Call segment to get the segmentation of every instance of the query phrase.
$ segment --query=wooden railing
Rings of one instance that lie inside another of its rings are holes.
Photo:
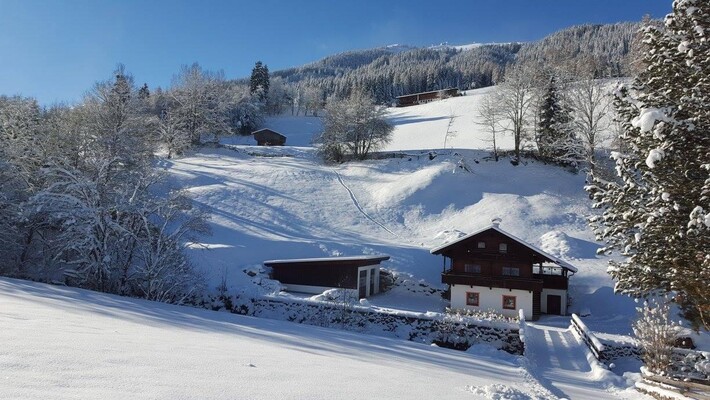
[[[582,338],[585,343],[595,357],[600,361],[605,361],[604,346],[599,340],[580,318],[576,314],[572,314],[571,322],[571,326],[577,331]]]
[[[689,381],[682,381],[656,375],[652,375],[644,372],[642,375],[644,382],[652,386],[656,386],[668,391],[676,392],[690,399],[703,400],[710,400],[710,387],[706,384]]]

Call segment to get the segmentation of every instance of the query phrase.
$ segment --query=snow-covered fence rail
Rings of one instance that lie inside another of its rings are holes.
[[[605,352],[605,346],[601,342],[579,317],[575,314],[572,314],[571,325],[576,332],[580,335],[584,342],[590,349],[593,355],[600,361],[606,361]]]
[[[527,324],[525,319],[524,310],[520,308],[519,313],[519,334],[520,340],[523,346],[523,353],[526,340],[527,328]]]
[[[700,400],[710,400],[710,384],[692,381],[682,381],[648,373],[649,372],[642,368],[642,381],[637,383],[636,386],[639,391],[646,393],[658,398],[682,398],[674,395],[679,394],[685,398]]]
[[[498,321],[477,320],[469,317],[430,312],[422,313],[394,310],[384,310],[352,304],[301,299],[283,299],[271,297],[263,297],[250,300],[250,304],[235,308],[234,312],[260,317],[283,320],[312,325],[350,330],[385,336],[401,338],[422,343],[434,344],[463,350],[475,344],[486,343],[513,354],[522,354],[523,348],[517,324]]]

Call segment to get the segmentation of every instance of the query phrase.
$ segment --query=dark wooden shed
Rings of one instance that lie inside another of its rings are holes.
[[[391,258],[385,255],[366,255],[362,256],[321,258],[270,260],[264,262],[265,266],[272,268],[272,278],[281,282],[288,291],[318,294],[333,288],[343,288],[357,290],[360,298],[368,297],[379,292],[380,268],[380,263]]]
[[[286,141],[286,136],[267,128],[263,128],[252,133],[259,146],[283,146]]]

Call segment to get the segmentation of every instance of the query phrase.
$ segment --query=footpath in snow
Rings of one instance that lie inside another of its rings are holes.
[[[562,399],[595,399],[618,398],[639,398],[639,393],[632,390],[626,391],[619,391],[619,386],[626,386],[622,378],[603,367],[591,354],[582,342],[570,328],[565,329],[532,323],[528,323],[525,332],[525,354],[527,367],[531,375],[555,396]]]

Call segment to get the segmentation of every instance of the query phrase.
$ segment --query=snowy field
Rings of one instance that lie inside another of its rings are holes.
[[[630,389],[623,389],[623,381],[586,365],[583,372],[575,374],[551,367],[551,363],[541,362],[542,368],[533,368],[521,359],[485,346],[477,346],[468,353],[397,340],[276,321],[143,301],[82,290],[0,278],[0,399],[331,399],[375,398],[380,399],[529,399],[646,398]],[[533,360],[553,360],[543,355]],[[566,363],[579,361],[573,356]]]
[[[476,106],[493,88],[470,91],[465,96],[413,107],[390,109],[395,131],[390,150],[407,149],[408,157],[347,163],[333,166],[321,164],[312,147],[294,146],[267,148],[248,145],[250,139],[225,138],[229,148],[207,148],[183,158],[164,161],[161,166],[171,173],[173,186],[189,189],[198,204],[210,211],[213,236],[204,238],[205,249],[195,245],[190,251],[194,260],[206,272],[213,288],[224,278],[238,293],[261,279],[247,276],[244,270],[258,270],[264,260],[388,253],[392,257],[384,266],[397,272],[402,284],[392,291],[374,296],[369,300],[374,306],[420,311],[442,311],[447,304],[438,294],[431,295],[425,287],[444,288],[440,281],[443,259],[429,254],[431,248],[488,225],[493,217],[503,218],[502,228],[577,266],[580,272],[571,279],[572,311],[590,313],[589,324],[595,329],[614,334],[628,334],[635,304],[629,299],[613,295],[613,283],[606,273],[606,260],[594,254],[598,246],[585,220],[592,211],[587,195],[583,190],[584,176],[531,160],[514,167],[505,157],[498,162],[492,161],[487,150],[486,134],[475,124]],[[266,125],[287,135],[294,132],[297,144],[305,145],[322,127],[318,118],[285,116],[269,119]],[[449,111],[454,110],[456,135],[450,135],[444,147]],[[512,146],[512,138],[502,137],[502,147]],[[436,148],[433,160],[426,151]]]

